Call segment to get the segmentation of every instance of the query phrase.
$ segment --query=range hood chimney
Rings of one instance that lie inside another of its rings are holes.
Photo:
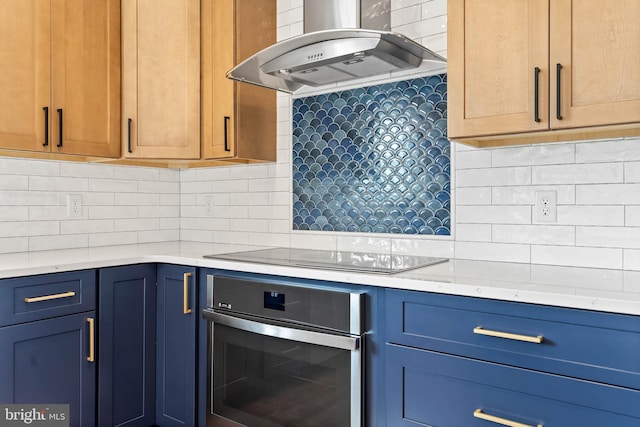
[[[404,70],[422,71],[426,74],[435,70],[442,70],[447,60],[401,34],[390,32],[390,0],[304,0],[304,34],[282,41],[264,49],[245,60],[227,73],[227,78],[289,93],[293,93],[306,86],[316,87]]]

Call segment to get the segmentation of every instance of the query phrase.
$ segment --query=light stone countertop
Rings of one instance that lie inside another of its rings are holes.
[[[412,290],[557,306],[636,315],[640,315],[640,271],[569,267],[545,265],[476,261],[456,259],[443,263],[391,275],[370,274],[286,266],[279,266],[202,258],[205,255],[251,250],[265,248],[256,246],[181,242],[131,245],[4,254],[0,255],[0,279],[75,270],[144,263],[165,263],[241,271]]]

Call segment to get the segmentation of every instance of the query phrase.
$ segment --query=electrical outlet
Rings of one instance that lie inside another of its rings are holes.
[[[214,216],[214,199],[213,195],[208,195],[206,196],[205,197],[205,210],[206,216],[210,216],[210,217]]]
[[[554,223],[557,222],[557,192],[554,190],[549,190],[547,191],[536,191],[535,196],[534,218],[536,222]]]
[[[82,196],[77,194],[67,194],[67,216],[73,218],[77,218],[82,217]]]

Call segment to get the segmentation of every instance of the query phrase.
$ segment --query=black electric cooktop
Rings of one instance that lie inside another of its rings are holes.
[[[448,261],[448,259],[444,258],[421,256],[340,251],[302,249],[290,248],[273,248],[269,249],[220,254],[204,255],[207,258],[256,263],[261,264],[313,268],[379,274],[392,274],[410,270]]]

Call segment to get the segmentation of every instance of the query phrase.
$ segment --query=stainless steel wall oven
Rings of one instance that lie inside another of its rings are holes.
[[[361,427],[363,414],[364,330],[364,294],[360,293],[289,285],[212,274],[207,276],[207,306],[202,315],[209,321],[208,366],[207,426],[295,427]]]

